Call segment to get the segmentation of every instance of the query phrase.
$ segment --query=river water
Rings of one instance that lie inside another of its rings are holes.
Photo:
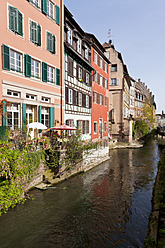
[[[152,190],[157,170],[157,165],[159,158],[159,151],[156,141],[151,141],[142,148],[136,149],[115,150],[111,152],[110,160],[98,166],[87,173],[75,176],[64,182],[59,184],[53,189],[49,189],[45,191],[33,190],[29,193],[33,195],[34,200],[27,200],[24,205],[20,205],[0,217],[0,248],[68,248],[98,248],[115,247],[122,248],[126,247],[137,248],[142,247],[144,241],[151,209],[151,204]]]

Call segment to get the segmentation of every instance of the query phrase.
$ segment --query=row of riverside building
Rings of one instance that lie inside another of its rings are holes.
[[[127,67],[124,63],[121,55],[110,42],[102,45],[94,35],[90,33],[86,33],[78,24],[64,4],[63,0],[5,0],[1,2],[0,17],[0,30],[1,34],[0,39],[1,50],[0,63],[0,100],[4,102],[4,106],[3,113],[0,120],[0,125],[10,127],[12,131],[22,129],[27,124],[34,121],[38,121],[49,127],[65,123],[70,126],[76,126],[81,132],[84,140],[88,140],[107,139],[109,134],[118,137],[124,135],[129,138],[130,132],[130,121],[140,115],[146,98],[152,98],[152,103],[155,107],[154,97],[146,85],[139,80],[137,82],[129,75]],[[6,102],[10,102],[9,106],[5,107]]]

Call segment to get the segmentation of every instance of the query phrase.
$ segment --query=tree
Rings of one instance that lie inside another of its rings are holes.
[[[151,98],[146,98],[143,108],[143,116],[146,121],[147,121],[148,125],[152,128],[154,128],[155,122],[155,115],[154,106],[151,101]]]

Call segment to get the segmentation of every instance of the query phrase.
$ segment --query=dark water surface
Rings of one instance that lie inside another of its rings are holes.
[[[157,170],[157,165],[159,158],[159,153],[156,141],[152,141],[142,149],[115,150],[111,152],[111,157],[109,161],[100,165],[89,172],[85,174],[81,174],[70,179],[69,180],[57,185],[55,189],[50,189],[46,191],[33,190],[29,193],[33,194],[34,200],[27,200],[24,205],[20,205],[10,211],[6,214],[0,217],[0,248],[47,248],[51,247],[60,248],[89,248],[116,247],[120,248],[129,247],[133,248],[142,247],[146,233],[151,207],[152,190]]]

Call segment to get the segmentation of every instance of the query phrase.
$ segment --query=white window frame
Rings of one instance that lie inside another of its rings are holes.
[[[48,127],[49,127],[49,107],[42,107],[41,110],[41,123]]]
[[[41,63],[38,61],[32,58],[31,57],[31,77],[35,78],[40,79],[40,73]],[[32,75],[32,67],[34,67],[34,72]],[[34,65],[32,65],[33,61],[34,63]]]
[[[95,50],[94,55],[94,61],[97,66],[98,61],[98,57],[96,56],[98,56],[96,52]]]
[[[86,108],[89,108],[89,97],[90,96],[86,95]]]
[[[82,106],[82,93],[79,92],[78,100],[79,104],[79,106]]]
[[[48,65],[47,66],[47,82],[51,83],[55,83],[55,70],[52,66]]]
[[[94,121],[94,134],[97,134],[97,121]],[[96,126],[96,133],[95,130],[95,124]]]
[[[98,77],[98,73],[96,71],[95,76],[95,81],[97,84]]]
[[[103,76],[100,75],[100,86],[103,86]]]
[[[55,13],[54,8],[55,8],[54,3],[49,0],[47,0],[47,14],[50,18],[54,20],[55,19],[54,16],[54,11]]]
[[[30,3],[31,3],[37,7],[38,8],[40,8],[41,4],[40,6],[40,0],[31,0]]]
[[[11,119],[10,117],[11,121],[11,125],[10,128],[11,130],[15,130],[14,126],[14,122],[15,118],[14,117],[14,113],[18,113],[18,127],[15,128],[20,128],[20,104],[15,103],[11,103],[11,105],[7,107],[7,127],[8,125],[8,118],[9,120],[8,115],[8,113],[11,113]],[[17,109],[15,109],[15,107],[17,104]]]
[[[34,122],[34,106],[32,105],[27,105],[26,108],[26,117],[27,125],[31,123],[32,122]],[[30,113],[32,115],[32,119],[30,123],[30,117],[29,119]]]
[[[111,78],[111,84],[112,86],[116,86],[117,84],[117,78]]]
[[[12,49],[10,49],[10,70],[14,71],[18,73],[21,73],[22,74],[23,72],[22,67],[23,67],[22,63],[23,65],[23,57],[21,53],[16,51]],[[12,58],[11,54],[12,52],[14,56]],[[21,57],[18,59],[17,55]],[[20,68],[19,70],[17,69],[19,66]],[[13,63],[11,61],[13,58]],[[20,62],[20,66],[19,64]],[[12,66],[13,65],[13,68]]]
[[[107,68],[107,63],[105,61],[105,72],[107,73],[108,72],[107,70],[108,66]]]
[[[72,29],[68,27],[67,34],[67,42],[72,45]]]
[[[7,94],[9,97],[20,98],[20,92],[14,91],[7,89]],[[10,91],[11,94],[9,94]]]
[[[100,68],[103,69],[103,60],[100,56]]]
[[[88,75],[90,74],[86,72],[86,84],[89,84],[89,78],[90,76]]]
[[[78,78],[81,79],[82,79],[82,68],[81,67],[77,68],[79,69],[78,74]]]
[[[50,103],[50,98],[42,96],[41,99],[42,102]]]
[[[37,96],[33,95],[26,93],[26,99],[36,101],[36,97]]]
[[[78,36],[77,43],[77,52],[81,54],[81,40]]]
[[[107,79],[105,77],[105,88],[107,89],[108,88]]]
[[[68,89],[68,103],[71,104],[73,103],[73,90],[72,89]]]
[[[89,56],[88,51],[88,47],[86,45],[85,50],[85,57],[88,61]]]

